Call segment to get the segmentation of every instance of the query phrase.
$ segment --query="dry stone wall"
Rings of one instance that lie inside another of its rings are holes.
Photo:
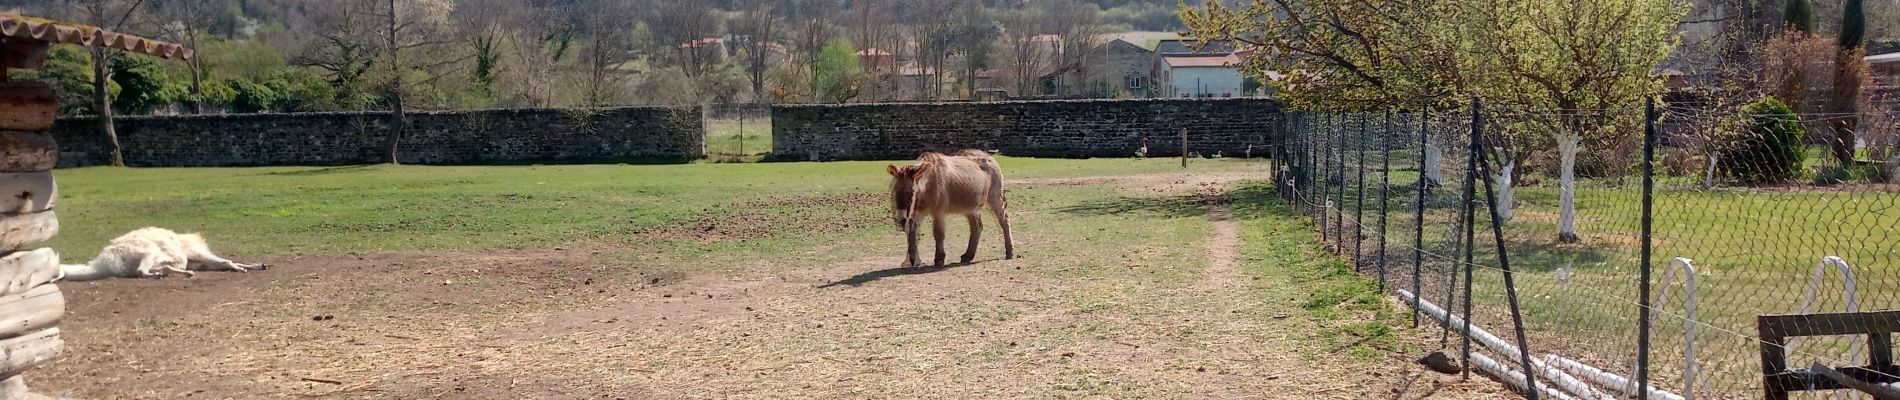
[[[410,113],[399,153],[399,162],[413,164],[504,164],[648,161],[685,161],[703,157],[704,131],[699,108],[628,107],[591,110],[557,109],[517,109]],[[388,112],[353,113],[246,114],[236,115],[123,117],[114,120],[127,165],[152,167],[361,164],[382,162],[390,120]],[[58,159],[60,168],[110,163],[109,143],[91,118],[61,118],[52,133],[59,143]]]
[[[1051,157],[1130,157],[1146,142],[1151,156],[1179,156],[1181,129],[1188,129],[1188,151],[1212,157],[1217,152],[1239,157],[1249,146],[1262,147],[1279,131],[1282,114],[1279,103],[1264,99],[1169,99],[1165,100],[1078,100],[954,103],[902,103],[830,105],[782,105],[773,107],[773,157],[782,160],[858,160],[914,158],[921,150],[950,151],[962,148],[996,149],[1007,155]]]

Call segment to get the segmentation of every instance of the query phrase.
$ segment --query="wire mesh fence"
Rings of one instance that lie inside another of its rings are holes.
[[[1615,109],[1551,110],[1488,108],[1477,103],[1455,110],[1291,113],[1277,148],[1274,185],[1281,196],[1315,220],[1323,244],[1414,306],[1415,323],[1438,331],[1437,347],[1471,372],[1482,372],[1524,389],[1524,370],[1535,386],[1526,396],[1560,398],[1776,398],[1785,389],[1798,398],[1854,398],[1842,383],[1816,374],[1833,370],[1870,383],[1900,381],[1883,328],[1900,329],[1900,315],[1873,312],[1896,309],[1900,277],[1893,255],[1900,241],[1900,185],[1893,184],[1895,119],[1883,114],[1796,114],[1757,103],[1744,107],[1634,104]],[[1858,312],[1796,321],[1791,332],[1763,316]],[[1782,332],[1823,333],[1780,340]]]

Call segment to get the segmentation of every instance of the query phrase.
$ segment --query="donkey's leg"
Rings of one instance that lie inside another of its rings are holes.
[[[968,247],[965,253],[961,257],[961,263],[968,264],[973,261],[977,250],[981,235],[982,229],[982,221],[979,215],[974,211],[965,214],[970,230]]]
[[[1013,239],[1010,220],[1006,210],[1007,206],[1007,202],[1002,195],[1000,191],[993,193],[989,203],[990,209],[998,221],[1003,235],[1005,247],[1005,259],[1014,259],[1014,252]]]
[[[918,266],[921,265],[918,253],[918,225],[920,222],[914,218],[906,222],[904,229],[904,235],[907,241],[907,249],[905,261],[899,266],[906,267]]]
[[[946,257],[946,253],[944,248],[945,222],[942,215],[932,215],[933,236],[935,244],[935,251],[934,266],[938,268],[944,267],[944,262]]]

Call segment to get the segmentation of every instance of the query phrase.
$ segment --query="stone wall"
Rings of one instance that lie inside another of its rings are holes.
[[[400,144],[399,162],[415,164],[501,164],[645,161],[685,161],[702,157],[704,131],[699,108],[650,108],[639,107],[592,110],[522,109],[408,113],[408,127]],[[247,114],[234,115],[122,117],[115,120],[126,163],[131,166],[220,166],[365,164],[383,162],[390,114],[383,112],[355,113]],[[59,167],[101,165],[110,163],[109,142],[97,129],[96,120],[88,117],[59,119],[53,133],[59,145]]]
[[[923,150],[948,151],[964,148],[999,150],[1006,155],[1052,157],[1130,157],[1146,140],[1151,156],[1179,156],[1181,129],[1189,129],[1189,151],[1210,156],[1220,151],[1230,156],[1240,156],[1249,145],[1262,146],[1280,129],[1281,111],[1277,102],[1263,99],[1203,99],[1195,100],[1078,100],[966,103],[930,103],[826,105],[782,105],[773,107],[773,158],[783,160],[833,160],[910,159]]]

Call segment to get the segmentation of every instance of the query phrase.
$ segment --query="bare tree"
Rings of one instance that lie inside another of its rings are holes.
[[[705,72],[718,55],[720,44],[703,40],[721,31],[710,7],[693,2],[675,1],[660,1],[656,6],[649,25],[658,44],[673,49],[674,61],[687,76],[696,78]]]
[[[332,87],[336,89],[337,100],[354,107],[362,107],[361,95],[371,70],[377,65],[378,53],[377,43],[373,38],[371,15],[369,9],[375,6],[374,0],[344,0],[319,9],[311,15],[310,23],[315,31],[311,42],[297,55],[290,60],[291,64],[315,68],[323,71]]]
[[[206,73],[203,64],[203,48],[200,41],[205,35],[205,29],[215,22],[218,13],[209,0],[154,0],[152,18],[157,31],[166,39],[196,50],[200,56],[183,61],[190,72],[189,103],[192,113],[201,114],[206,112],[203,98],[202,79]]]
[[[372,16],[382,24],[376,32],[382,44],[381,64],[385,73],[379,91],[391,109],[390,133],[386,141],[386,163],[397,164],[399,145],[406,126],[406,102],[410,89],[405,81],[408,74],[452,63],[459,60],[423,57],[419,54],[451,42],[447,35],[451,29],[447,19],[455,5],[449,0],[383,0],[380,8],[371,10]]]
[[[772,49],[781,34],[774,0],[751,0],[747,5],[747,9],[731,27],[738,45],[745,53],[743,62],[755,101],[765,97],[764,86]]]
[[[588,39],[580,55],[588,73],[585,85],[584,105],[588,107],[601,107],[615,104],[624,92],[623,85],[617,70],[619,65],[632,59],[635,46],[633,27],[626,22],[634,19],[630,8],[622,0],[593,0],[582,5],[576,19],[577,30]]]
[[[119,55],[119,51],[106,48],[102,39],[91,46],[93,73],[93,99],[97,113],[97,122],[100,129],[107,137],[110,143],[111,165],[124,167],[122,148],[115,129],[108,87],[112,74],[108,65]],[[112,31],[121,30],[145,1],[141,0],[67,0],[69,6],[88,24]]]
[[[1060,42],[1044,35],[1048,30],[1048,17],[1040,8],[1022,7],[1000,11],[997,19],[1000,23],[1002,31],[1001,40],[1002,59],[1000,63],[1007,72],[1010,83],[1019,95],[1025,95],[1036,92],[1038,77],[1050,68],[1050,64],[1055,55],[1055,48]]]

